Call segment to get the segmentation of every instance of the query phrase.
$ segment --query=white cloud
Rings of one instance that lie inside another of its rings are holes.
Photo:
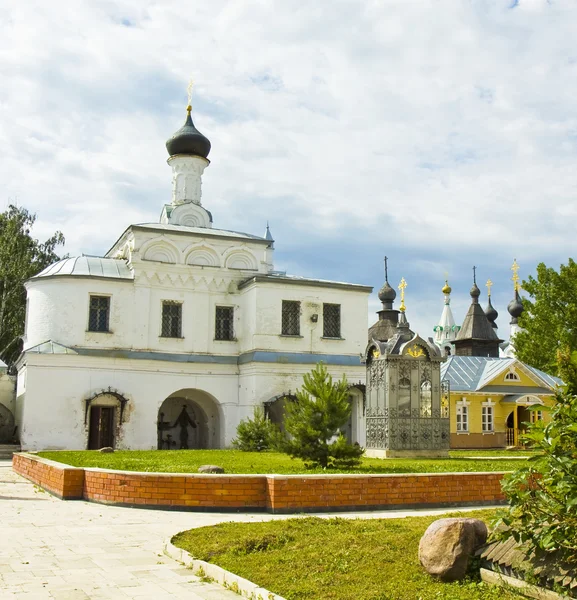
[[[574,3],[531,0],[458,3],[451,1],[298,1],[246,0],[199,2],[141,0],[53,2],[5,0],[0,11],[0,169],[5,204],[13,198],[39,215],[37,234],[45,237],[58,227],[68,238],[68,252],[103,252],[129,222],[155,220],[171,191],[164,142],[183,120],[188,77],[197,80],[193,102],[195,123],[212,140],[211,165],[204,178],[204,202],[213,212],[217,226],[260,232],[270,218],[281,262],[302,273],[382,285],[380,265],[384,252],[394,257],[395,271],[406,276],[419,300],[418,330],[429,329],[443,306],[438,291],[447,270],[466,310],[472,263],[484,265],[504,295],[514,255],[527,272],[539,259],[559,265],[573,250],[577,181],[577,119],[573,105],[577,96],[577,7]],[[308,248],[308,257],[298,253],[300,243]]]

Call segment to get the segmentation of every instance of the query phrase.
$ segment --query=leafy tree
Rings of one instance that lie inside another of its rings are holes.
[[[570,386],[564,390],[558,392],[554,406],[550,408],[541,406],[535,407],[529,410],[550,410],[549,422],[538,421],[531,425],[524,437],[540,454],[530,459],[526,466],[505,477],[502,489],[509,501],[509,508],[498,516],[507,529],[501,530],[501,537],[514,537],[517,542],[522,543],[537,556],[552,552],[560,552],[563,560],[568,560],[577,567],[577,396]],[[567,367],[577,372],[577,352],[573,352],[567,359]]]
[[[364,450],[360,446],[349,444],[340,430],[347,422],[351,413],[351,406],[349,401],[348,386],[345,376],[339,381],[334,383],[324,364],[319,363],[313,371],[304,375],[304,382],[302,388],[296,392],[296,400],[287,405],[285,415],[285,429],[291,437],[285,444],[285,450],[291,457],[299,457],[313,466],[334,467],[352,466],[359,463]]]
[[[237,437],[231,442],[234,448],[244,451],[263,451],[278,448],[281,443],[282,435],[277,426],[268,419],[266,417],[261,407],[255,407],[252,419],[242,420],[237,428]]]
[[[29,213],[26,209],[10,205],[6,211],[0,214],[0,357],[12,370],[14,363],[21,351],[21,337],[24,333],[26,306],[26,292],[24,286],[25,281],[59,259],[55,251],[57,247],[64,244],[64,238],[61,232],[57,232],[45,242],[40,242],[32,237],[31,231],[36,219],[36,215]]]
[[[515,338],[516,353],[519,359],[550,374],[563,377],[571,376],[570,354],[577,349],[577,263],[570,258],[567,265],[561,265],[558,272],[542,263],[538,265],[536,278],[530,276],[523,284],[523,288],[531,295],[531,299],[523,298],[524,311],[519,320],[519,325],[525,330],[518,333]],[[577,378],[573,380],[577,383]]]

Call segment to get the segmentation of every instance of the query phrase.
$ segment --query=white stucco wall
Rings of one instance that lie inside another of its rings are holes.
[[[302,365],[253,363],[245,366],[183,363],[176,365],[166,361],[116,359],[70,355],[53,355],[31,354],[21,372],[26,374],[26,391],[19,395],[18,406],[22,426],[20,438],[24,450],[57,449],[86,449],[88,439],[88,420],[85,425],[85,400],[110,387],[128,400],[123,421],[118,431],[116,448],[148,449],[157,448],[157,422],[160,408],[168,397],[188,398],[199,403],[211,420],[210,447],[228,447],[235,436],[237,426],[241,419],[252,416],[254,406],[259,405],[277,395],[296,390],[302,383],[302,376],[315,365]],[[364,382],[364,368],[360,363],[358,367],[329,366],[329,370],[336,379],[346,374],[351,383]],[[355,439],[361,442],[364,428],[359,422]],[[360,408],[362,414],[362,397],[357,395]],[[175,416],[166,414],[165,419],[173,420]]]

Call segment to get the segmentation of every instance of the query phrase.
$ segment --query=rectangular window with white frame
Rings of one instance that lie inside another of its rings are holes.
[[[482,429],[483,433],[494,433],[494,409],[495,403],[490,400],[486,401],[488,402],[483,402],[482,407]]]
[[[530,422],[532,423],[536,423],[537,421],[541,421],[543,418],[543,412],[540,410],[536,410],[534,411],[530,411]]]
[[[456,403],[456,427],[457,433],[469,433],[469,402],[465,399],[464,399]]]
[[[162,312],[161,337],[178,338],[182,338],[182,303],[175,301],[162,301]]]

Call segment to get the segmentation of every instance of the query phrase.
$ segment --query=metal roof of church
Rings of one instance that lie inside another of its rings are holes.
[[[551,376],[516,359],[512,358],[482,357],[472,356],[451,356],[441,367],[441,379],[449,379],[451,391],[479,391],[486,386],[492,379],[515,363],[519,364],[543,382],[551,389],[563,384],[561,379]],[[514,391],[510,385],[503,390],[510,392]],[[495,392],[495,386],[491,386],[491,391]],[[534,393],[542,393],[538,391]]]
[[[125,260],[90,256],[84,256],[66,258],[51,265],[32,278],[33,279],[44,277],[61,276],[81,276],[98,277],[114,279],[132,280],[134,277],[133,272],[129,269]]]
[[[195,227],[165,223],[142,223],[129,226],[131,227],[168,231],[179,233],[191,233],[204,235],[208,236],[238,238],[245,238],[251,240],[269,243],[273,240],[267,238],[246,233],[229,230],[200,227]]]

